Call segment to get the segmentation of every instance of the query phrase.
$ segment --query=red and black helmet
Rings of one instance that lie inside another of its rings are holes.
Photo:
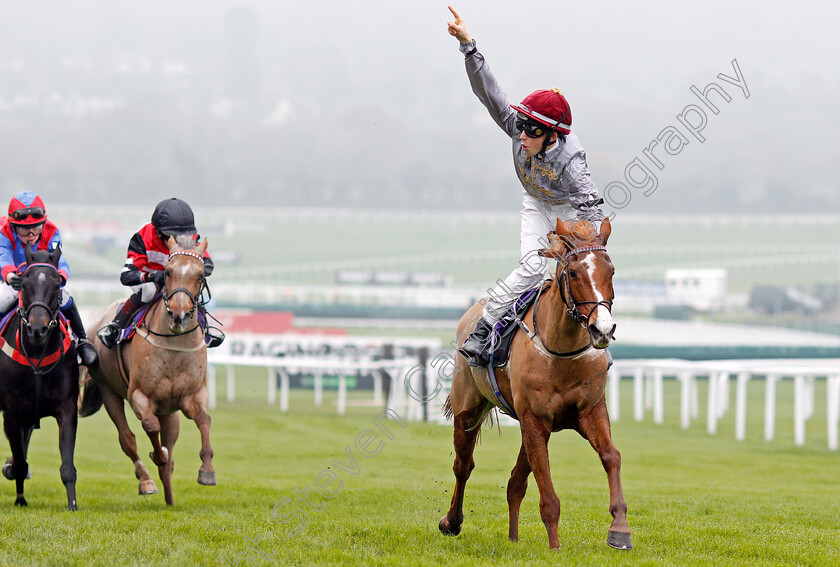
[[[529,118],[565,135],[569,135],[572,122],[572,117],[570,107],[565,97],[559,89],[553,88],[549,90],[537,90],[530,94],[519,104],[510,104],[513,109]]]
[[[30,191],[16,193],[11,200],[8,207],[8,216],[10,224],[24,226],[43,224],[47,218],[46,210],[43,202],[39,195]]]

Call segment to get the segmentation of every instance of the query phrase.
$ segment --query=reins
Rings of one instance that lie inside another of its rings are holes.
[[[190,316],[194,316],[199,305],[203,305],[208,301],[201,298],[206,290],[209,301],[210,291],[206,279],[202,274],[201,283],[198,291],[194,296],[190,290],[184,287],[176,288],[170,292],[164,285],[161,301],[155,303],[152,309],[146,312],[142,320],[136,327],[136,333],[157,348],[179,352],[194,352],[207,346],[203,339],[198,345],[191,347],[182,347],[166,344],[166,341],[159,341],[151,338],[156,337],[164,339],[185,336],[195,331],[201,327],[197,316],[195,326],[184,333],[160,333],[153,331],[147,321],[150,316],[154,318],[160,303],[169,311],[169,299],[178,293],[185,293],[190,300],[192,306],[189,312]],[[199,260],[203,264],[203,257],[197,253],[185,250],[177,250],[170,253],[169,260],[178,255],[188,256]]]
[[[606,246],[586,246],[569,250],[562,259],[562,269],[556,277],[550,281],[549,286],[542,286],[538,292],[532,310],[533,332],[520,318],[515,319],[518,325],[534,343],[537,348],[543,353],[556,358],[565,359],[573,359],[581,356],[593,347],[590,343],[579,349],[565,352],[554,351],[547,346],[540,337],[537,316],[539,300],[543,292],[556,282],[563,303],[567,312],[577,324],[587,329],[592,314],[596,311],[598,306],[604,305],[611,313],[612,301],[576,301],[573,296],[566,270],[568,266],[568,258],[573,255],[584,252],[595,251],[606,251]],[[595,304],[586,317],[580,312],[579,306],[586,304]],[[559,268],[561,260],[557,259]]]

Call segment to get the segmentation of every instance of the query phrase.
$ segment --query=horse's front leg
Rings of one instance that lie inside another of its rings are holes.
[[[551,480],[547,444],[550,434],[550,428],[545,427],[535,415],[531,409],[527,408],[521,415],[520,421],[523,445],[527,454],[528,463],[533,473],[540,492],[540,514],[547,531],[550,548],[559,550],[558,526],[560,511],[560,503]]]
[[[179,435],[180,425],[179,416],[177,412],[173,413],[159,418],[161,429],[161,439],[168,456],[166,463],[158,467],[159,473],[164,489],[165,501],[168,506],[174,505],[174,501],[171,481],[174,468],[174,446]]]
[[[519,525],[520,505],[526,493],[527,488],[528,478],[531,472],[531,468],[528,462],[527,454],[524,443],[521,446],[517,461],[511,473],[507,488],[507,497],[509,508],[509,539],[512,541],[518,541],[519,537],[518,529]]]
[[[211,418],[207,411],[208,398],[206,385],[195,394],[184,399],[181,406],[182,410],[187,417],[195,422],[201,436],[201,444],[200,457],[202,464],[198,473],[198,483],[202,485],[215,486],[216,482],[215,471],[212,464],[214,453],[210,443],[210,436]]]
[[[15,506],[27,506],[28,504],[24,496],[24,484],[28,471],[28,464],[26,460],[26,437],[31,434],[31,426],[27,430],[16,420],[8,415],[8,412],[4,412],[4,430],[9,442],[12,455],[11,472],[16,484],[16,495]]]
[[[78,416],[75,397],[60,410],[56,418],[59,429],[59,446],[61,458],[60,475],[66,489],[69,511],[78,511],[76,497],[76,485],[77,473],[74,464],[74,453],[78,420]]]
[[[129,394],[131,406],[135,414],[141,422],[143,428],[146,432],[153,446],[153,451],[149,454],[152,461],[159,467],[165,465],[168,458],[168,450],[160,444],[160,434],[161,428],[159,419],[155,414],[157,408],[153,401],[146,396],[143,392],[136,388]]]
[[[579,422],[580,432],[583,437],[587,439],[598,454],[607,475],[610,494],[610,512],[613,518],[608,534],[608,544],[612,547],[618,549],[632,549],[632,539],[626,517],[627,508],[623,494],[620,476],[621,460],[620,453],[612,442],[609,418],[605,402],[604,399],[590,411],[581,415]]]
[[[131,460],[135,468],[135,475],[139,482],[138,491],[140,495],[156,494],[158,490],[146,467],[140,459],[137,452],[136,439],[128,424],[125,413],[124,400],[109,386],[99,382],[100,391],[102,395],[103,403],[110,418],[117,428],[119,441],[123,451]]]

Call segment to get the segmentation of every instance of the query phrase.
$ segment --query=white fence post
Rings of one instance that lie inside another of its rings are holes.
[[[765,411],[764,438],[767,442],[774,440],[775,430],[775,413],[776,391],[776,385],[780,377],[775,374],[767,374],[765,381]]]
[[[314,402],[315,406],[320,407],[323,402],[323,386],[322,375],[320,371],[316,371],[314,375]]]
[[[268,376],[267,379],[267,401],[268,405],[274,405],[276,400],[277,380],[277,373],[276,369],[272,368],[268,368],[267,371]]]
[[[661,425],[664,421],[664,413],[663,372],[660,368],[653,371],[653,406],[654,422]]]
[[[234,401],[235,395],[235,375],[233,365],[227,365],[226,368],[227,390],[227,400],[230,404]]]
[[[640,366],[635,369],[633,378],[634,392],[634,417],[636,421],[642,421],[644,418],[644,369]]]
[[[337,411],[339,415],[344,415],[346,412],[347,382],[346,376],[344,372],[339,372],[338,377],[339,381],[338,386],[338,392]]]
[[[742,441],[745,439],[746,427],[747,395],[747,389],[750,376],[749,372],[742,372],[737,375],[736,394],[736,417],[735,436],[736,440]]]
[[[690,426],[691,417],[690,413],[691,407],[691,375],[688,371],[679,373],[678,378],[680,382],[681,395],[680,402],[680,409],[681,427],[687,430]]]
[[[280,410],[286,414],[289,410],[289,376],[285,369],[279,367],[278,371],[280,375],[281,383],[280,392]]]

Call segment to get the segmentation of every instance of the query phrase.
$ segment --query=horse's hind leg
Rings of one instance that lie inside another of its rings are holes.
[[[159,417],[161,429],[160,435],[162,444],[166,448],[168,456],[166,462],[158,467],[159,473],[164,489],[165,501],[168,506],[174,505],[174,501],[171,481],[174,468],[174,446],[179,435],[180,424],[178,412]]]
[[[579,423],[579,431],[583,437],[587,439],[599,456],[607,474],[610,493],[610,512],[613,518],[608,535],[608,544],[617,549],[632,549],[632,539],[626,517],[627,507],[624,499],[620,476],[621,459],[620,454],[612,441],[608,412],[603,399],[593,410],[581,416]]]
[[[473,454],[481,423],[486,415],[490,403],[481,396],[462,357],[459,353],[455,360],[462,365],[455,369],[449,401],[454,417],[454,445],[456,456],[453,469],[456,478],[456,482],[449,511],[439,522],[439,530],[446,535],[459,535],[463,521],[463,505],[465,486],[475,465]]]
[[[158,490],[153,479],[137,453],[136,438],[130,428],[126,418],[124,400],[108,386],[100,383],[100,391],[102,395],[104,405],[108,414],[118,430],[119,441],[123,451],[131,460],[135,468],[135,475],[139,482],[139,495],[156,494]]]
[[[56,418],[59,429],[59,446],[61,458],[60,475],[66,489],[69,511],[78,511],[76,499],[76,481],[77,475],[74,463],[74,453],[78,420],[76,401],[74,397],[70,402],[60,409]]]
[[[28,464],[26,460],[26,437],[31,434],[31,428],[26,431],[15,419],[10,419],[7,413],[4,417],[4,429],[9,442],[12,455],[12,475],[16,483],[16,495],[15,506],[27,506],[28,504],[24,496],[24,484],[28,470]]]
[[[215,471],[212,464],[212,460],[214,453],[210,443],[210,438],[211,416],[206,412],[207,404],[207,391],[205,386],[198,393],[193,396],[186,398],[182,404],[182,410],[188,418],[193,420],[196,424],[200,432],[201,438],[201,443],[200,458],[202,462],[198,475],[198,483],[203,485],[216,486]]]
[[[524,443],[521,446],[517,461],[511,473],[507,488],[507,497],[509,509],[509,539],[512,541],[518,541],[518,533],[520,506],[527,490],[528,478],[531,472],[531,468],[528,462],[527,454]]]

